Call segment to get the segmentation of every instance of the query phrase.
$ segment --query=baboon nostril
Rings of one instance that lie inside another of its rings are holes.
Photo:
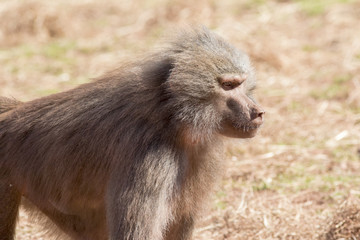
[[[257,116],[258,114],[258,117],[262,118],[265,113],[265,111],[261,111],[259,112],[258,112]]]
[[[259,118],[262,119],[265,113],[266,112],[260,109],[253,109],[251,115],[251,119],[255,119]]]

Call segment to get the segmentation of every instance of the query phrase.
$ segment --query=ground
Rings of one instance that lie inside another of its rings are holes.
[[[131,57],[153,48],[158,40],[182,26],[200,24],[207,26],[249,54],[257,71],[258,87],[255,95],[266,111],[265,122],[259,134],[251,140],[229,141],[225,163],[228,167],[206,214],[195,230],[194,240],[283,239],[360,239],[360,26],[360,1],[332,0],[313,1],[309,0],[240,0],[204,1],[178,0],[98,1],[94,0],[60,1],[33,0],[27,1],[1,0],[0,8],[0,95],[13,97],[26,101],[68,89],[89,81]],[[21,210],[16,240],[49,239],[34,220]]]

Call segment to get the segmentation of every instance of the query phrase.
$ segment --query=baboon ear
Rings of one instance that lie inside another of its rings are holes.
[[[166,82],[169,77],[171,72],[174,67],[174,60],[168,57],[162,57],[164,58],[157,59],[153,61],[150,61],[145,65],[143,73],[144,74],[143,79],[145,79],[147,83],[154,87],[160,86],[162,84]]]

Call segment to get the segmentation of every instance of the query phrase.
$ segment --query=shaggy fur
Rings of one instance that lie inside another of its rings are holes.
[[[222,138],[219,133],[224,116],[217,106],[217,96],[219,89],[217,78],[224,73],[245,73],[249,76],[245,88],[250,91],[254,87],[255,79],[248,57],[205,28],[197,28],[179,33],[164,48],[125,65],[93,82],[79,86],[75,89],[24,103],[0,97],[0,119],[0,205],[2,210],[0,214],[0,236],[4,239],[12,239],[19,202],[22,195],[35,205],[61,229],[74,239],[179,240],[190,239],[194,223],[221,170],[222,163],[219,159],[222,149]],[[247,118],[239,117],[245,123]]]

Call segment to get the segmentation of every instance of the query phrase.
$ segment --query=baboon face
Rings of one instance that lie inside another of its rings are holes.
[[[254,79],[249,79],[247,73],[238,74],[232,73],[230,74],[223,74],[217,78],[218,85],[219,111],[221,112],[222,118],[219,131],[222,135],[235,138],[249,138],[254,137],[258,129],[263,122],[263,116],[265,112],[262,109],[251,96],[251,92],[254,87]]]
[[[255,88],[256,83],[255,72],[247,55],[226,42],[220,37],[214,34],[210,34],[207,30],[203,30],[198,34],[185,33],[178,38],[179,40],[172,45],[169,57],[172,61],[170,73],[166,82],[168,89],[175,104],[172,108],[177,110],[176,118],[192,127],[192,133],[196,138],[201,137],[206,138],[205,134],[219,133],[228,137],[239,138],[249,138],[254,137],[263,120],[264,111],[256,103],[252,96],[252,92]]]

